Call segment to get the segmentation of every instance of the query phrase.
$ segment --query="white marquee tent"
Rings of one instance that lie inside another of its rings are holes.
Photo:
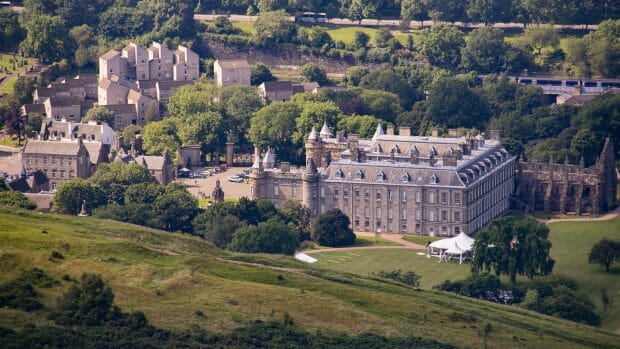
[[[439,240],[431,243],[428,248],[428,257],[434,256],[439,257],[440,262],[443,260],[447,261],[452,258],[459,258],[459,264],[462,264],[464,258],[466,259],[470,257],[473,249],[473,245],[475,240],[464,233],[461,233],[454,237]]]

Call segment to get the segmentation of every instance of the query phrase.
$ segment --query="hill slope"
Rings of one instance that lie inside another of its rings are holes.
[[[0,207],[0,282],[10,280],[28,268],[39,267],[58,281],[66,274],[74,278],[85,272],[99,273],[114,289],[116,304],[126,311],[143,310],[153,324],[166,329],[183,330],[195,323],[210,331],[229,331],[256,319],[279,319],[287,312],[296,324],[312,331],[358,333],[367,331],[389,336],[414,335],[437,340],[461,347],[480,347],[481,341],[476,330],[488,321],[494,328],[489,340],[491,347],[542,347],[552,342],[554,348],[595,347],[613,347],[620,343],[620,336],[586,326],[576,324],[517,309],[430,291],[414,291],[391,283],[309,267],[286,257],[235,255],[213,248],[210,244],[190,236],[173,234],[116,222],[95,219],[43,214],[24,211],[12,212]],[[8,309],[0,309],[0,326],[18,328],[29,322],[45,324],[45,311],[30,313]],[[41,290],[45,305],[53,306],[57,297],[67,288],[66,283],[60,282],[58,286]],[[62,252],[64,259],[49,259],[52,250]],[[199,309],[205,316],[196,316]]]

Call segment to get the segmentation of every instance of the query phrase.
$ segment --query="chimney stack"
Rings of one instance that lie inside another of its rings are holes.
[[[409,127],[399,127],[399,135],[402,136],[411,136],[411,128]]]
[[[387,126],[386,133],[386,135],[392,135],[396,134],[394,132],[394,126]]]
[[[431,133],[432,137],[438,137],[439,135],[439,130],[436,128],[432,128]]]

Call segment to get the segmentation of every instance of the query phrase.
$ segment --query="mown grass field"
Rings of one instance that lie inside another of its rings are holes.
[[[295,324],[312,331],[359,333],[367,331],[392,336],[411,334],[440,340],[461,347],[481,347],[481,339],[477,334],[477,329],[489,322],[494,328],[489,340],[490,348],[506,347],[537,348],[548,346],[559,348],[613,348],[620,342],[619,335],[521,310],[436,292],[412,290],[390,282],[330,271],[300,263],[290,257],[257,255],[235,255],[214,248],[206,242],[190,236],[166,233],[131,225],[97,219],[61,216],[22,211],[14,213],[0,208],[0,282],[12,279],[26,269],[38,267],[60,282],[58,286],[40,290],[47,305],[52,305],[69,283],[61,280],[66,273],[74,278],[85,272],[101,274],[115,292],[115,303],[125,310],[142,310],[155,325],[170,329],[183,330],[195,323],[210,331],[226,331],[256,319],[281,319],[284,313],[289,313]],[[2,308],[0,312],[0,326],[18,328],[27,323],[46,323],[46,310],[30,313]],[[65,258],[58,260],[49,260],[50,253],[55,250],[61,252]],[[232,259],[249,261],[256,264],[240,264]],[[271,269],[268,265],[280,265],[280,270]],[[195,314],[198,309],[204,312],[204,318]]]
[[[550,223],[550,241],[552,242],[551,257],[555,259],[554,273],[567,275],[577,280],[582,290],[590,295],[600,311],[602,307],[600,298],[601,288],[605,287],[609,295],[615,302],[611,309],[601,314],[603,321],[603,328],[620,334],[620,263],[615,264],[610,273],[606,273],[603,268],[597,265],[588,264],[588,254],[593,244],[605,237],[611,239],[620,240],[620,216],[610,221],[558,222]],[[429,259],[416,253],[421,251],[403,250],[368,249],[370,250],[324,252],[313,255],[323,267],[344,272],[349,272],[364,275],[370,275],[381,270],[401,269],[405,271],[414,271],[421,276],[421,287],[427,289],[447,279],[455,280],[465,278],[469,273],[469,264],[459,265],[455,262],[445,263],[437,263],[436,259]],[[424,244],[430,237],[404,237],[408,241]]]

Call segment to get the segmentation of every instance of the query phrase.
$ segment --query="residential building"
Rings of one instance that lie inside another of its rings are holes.
[[[72,140],[56,141],[51,141],[28,139],[23,149],[22,156],[22,165],[26,173],[32,173],[38,171],[42,171],[49,180],[49,189],[53,191],[60,184],[74,178],[88,178],[91,174],[92,167],[89,153],[81,138]]]
[[[251,67],[247,60],[238,59],[240,60],[216,60],[214,63],[214,79],[217,85],[221,87],[229,86],[235,84],[251,85]]]
[[[313,91],[317,91],[319,86],[316,82],[304,83],[296,83],[289,81],[271,81],[269,82],[265,82],[258,86],[259,93],[265,102],[284,101],[288,101],[294,94],[301,93],[313,93]]]
[[[177,50],[174,52],[175,62],[173,69],[173,80],[178,81],[196,81],[199,77],[199,56],[194,52],[190,50],[185,46],[179,45]]]
[[[98,142],[112,147],[116,145],[116,133],[108,124],[97,124],[96,122],[80,123],[65,121],[58,121],[48,119],[43,120],[41,130],[39,134],[40,139],[43,140],[65,141],[80,138],[88,142]]]

